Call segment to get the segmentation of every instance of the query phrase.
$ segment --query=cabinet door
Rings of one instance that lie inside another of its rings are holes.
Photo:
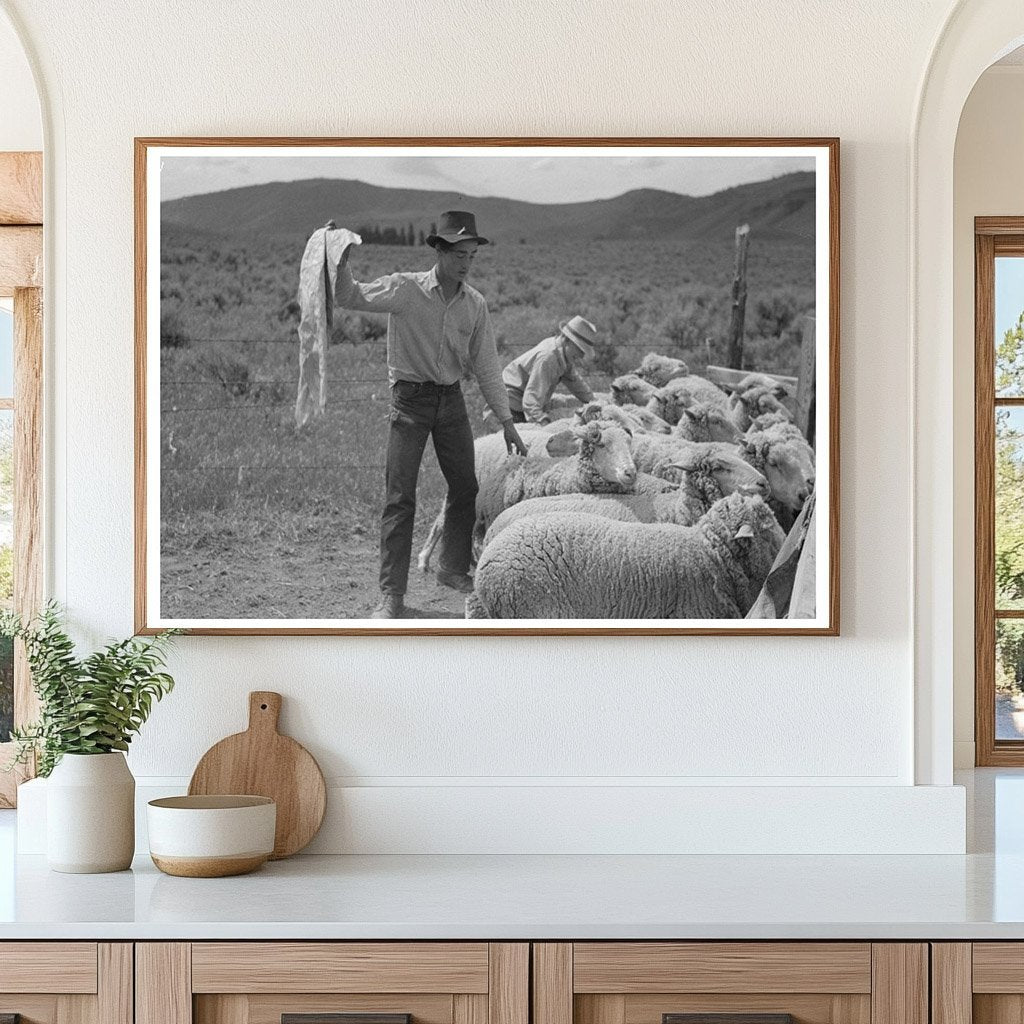
[[[925,944],[738,942],[613,942],[605,943],[539,943],[534,946],[534,1024],[928,1024],[928,958]]]
[[[528,1024],[529,946],[522,943],[405,942],[401,943],[216,942],[212,943],[141,943],[136,948],[137,1024]]]
[[[11,1024],[132,1024],[132,947],[129,943],[51,942],[0,942],[0,1019]]]
[[[1024,942],[977,942],[933,944],[933,964],[935,1024],[1016,1024],[1024,1019]]]

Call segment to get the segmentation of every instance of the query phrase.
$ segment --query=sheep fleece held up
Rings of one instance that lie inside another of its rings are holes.
[[[744,617],[764,583],[784,538],[773,514],[761,498],[736,494],[719,500],[695,526],[624,523],[592,515],[559,513],[523,518],[504,531],[484,551],[476,573],[474,595],[467,603],[468,617],[567,619],[727,619]]]

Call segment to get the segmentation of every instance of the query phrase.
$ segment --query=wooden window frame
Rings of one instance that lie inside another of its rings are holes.
[[[43,588],[42,513],[42,442],[43,304],[42,153],[0,153],[0,297],[14,299],[14,402],[0,403],[3,408],[14,408],[14,608],[23,618],[32,616],[41,608]],[[14,681],[14,725],[25,725],[37,717],[38,705],[32,686],[24,651],[19,644],[15,652]],[[0,771],[0,807],[15,807],[18,784],[34,774],[33,764],[11,772]],[[0,769],[9,764],[15,753],[14,743],[0,743]]]
[[[995,631],[997,619],[1024,620],[1024,611],[996,611],[995,604],[995,416],[997,408],[1024,407],[1024,397],[997,399],[995,395],[995,259],[1000,256],[1024,256],[1024,217],[976,217],[975,222],[975,738],[977,766],[1024,766],[1024,741],[995,739]]]

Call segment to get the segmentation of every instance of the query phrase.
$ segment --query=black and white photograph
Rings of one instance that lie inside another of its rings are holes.
[[[136,144],[137,399],[136,604],[139,631],[362,633],[838,633],[838,140],[379,140],[137,139]]]

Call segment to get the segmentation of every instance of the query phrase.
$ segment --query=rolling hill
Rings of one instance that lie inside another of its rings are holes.
[[[410,224],[426,232],[441,210],[470,208],[476,213],[479,230],[496,244],[505,241],[543,242],[649,239],[668,240],[730,239],[737,224],[748,222],[757,238],[812,242],[815,228],[815,184],[812,172],[801,172],[731,188],[708,196],[695,197],[654,189],[633,190],[609,199],[563,204],[537,204],[495,197],[469,197],[453,192],[386,188],[355,180],[317,179],[263,184],[192,196],[165,202],[161,206],[162,224],[221,234],[308,234],[328,220],[355,229],[362,225],[405,228]]]

